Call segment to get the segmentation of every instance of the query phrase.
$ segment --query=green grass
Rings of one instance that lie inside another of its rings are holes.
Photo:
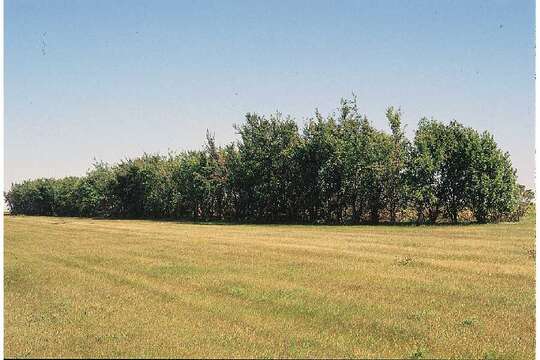
[[[534,215],[517,224],[418,227],[404,226],[211,225],[168,222],[5,216],[4,269],[5,357],[282,357],[515,358],[534,358],[535,310],[535,242]]]

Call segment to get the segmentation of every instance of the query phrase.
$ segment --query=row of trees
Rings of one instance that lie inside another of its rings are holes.
[[[240,141],[221,147],[216,145],[213,136],[208,133],[204,150],[160,155],[148,155],[114,164],[96,163],[86,176],[31,180],[13,185],[5,196],[12,214],[100,217],[193,219],[198,220],[222,219],[233,221],[333,223],[345,223],[414,221],[418,223],[444,221],[458,222],[462,218],[484,223],[507,219],[516,220],[530,202],[531,193],[519,186],[508,154],[501,151],[489,132],[479,133],[454,121],[448,124],[431,119],[421,119],[412,142],[405,136],[400,111],[390,106],[386,113],[390,129],[388,133],[375,129],[365,116],[360,115],[355,98],[341,101],[337,113],[324,117],[317,111],[314,118],[308,120],[300,131],[295,121],[278,113],[269,117],[247,113],[245,123],[236,127]]]

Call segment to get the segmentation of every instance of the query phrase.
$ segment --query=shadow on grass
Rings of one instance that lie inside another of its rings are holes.
[[[393,223],[382,221],[378,223],[365,222],[355,223],[316,223],[296,221],[252,221],[248,220],[244,221],[214,220],[200,220],[186,219],[164,218],[125,217],[71,217],[73,218],[90,219],[98,221],[105,220],[111,221],[120,220],[132,220],[158,222],[163,222],[180,224],[197,225],[220,225],[224,226],[241,225],[281,225],[337,227],[355,227],[360,226],[365,227],[370,226],[377,227],[381,226],[390,227],[440,227],[449,226],[456,227],[476,225],[488,225],[470,221],[464,222],[453,223],[449,221],[442,221],[434,224],[430,223],[418,224],[414,221],[406,221]]]
[[[247,220],[243,221],[221,220],[199,220],[187,219],[139,217],[87,217],[75,216],[29,215],[21,215],[4,212],[4,216],[14,217],[25,216],[61,217],[79,219],[89,219],[98,221],[105,220],[109,221],[130,220],[175,223],[179,224],[200,225],[287,225],[310,226],[339,227],[352,227],[359,226],[366,227],[370,226],[377,227],[381,226],[388,227],[459,227],[475,225],[489,225],[498,223],[480,223],[473,221],[463,221],[456,223],[449,221],[440,221],[436,223],[431,223],[427,222],[422,224],[417,224],[416,221],[405,221],[393,223],[387,221],[383,221],[376,223],[368,222],[368,221],[356,223],[346,222],[348,223],[319,223],[296,221],[259,221]],[[510,223],[517,224],[520,222],[500,222],[506,224]]]

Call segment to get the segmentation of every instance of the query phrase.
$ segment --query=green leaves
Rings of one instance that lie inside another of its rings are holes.
[[[37,179],[14,184],[4,196],[13,214],[106,217],[149,218],[183,218],[197,220],[223,219],[237,221],[354,223],[388,221],[392,223],[413,220],[409,213],[416,212],[416,222],[458,221],[464,211],[472,212],[478,222],[491,222],[505,219],[518,220],[531,204],[534,194],[517,184],[516,176],[508,154],[501,151],[490,133],[480,133],[455,121],[445,124],[433,119],[421,118],[412,143],[405,137],[401,110],[390,106],[386,112],[390,133],[375,129],[365,115],[361,115],[355,96],[351,99],[342,99],[336,113],[324,117],[318,112],[299,129],[295,120],[277,113],[267,117],[248,112],[242,125],[235,126],[240,140],[224,147],[217,146],[213,134],[207,132],[203,150],[169,154],[165,156],[146,154],[138,158],[125,160],[111,166],[104,163],[95,163],[85,176],[59,179]]]

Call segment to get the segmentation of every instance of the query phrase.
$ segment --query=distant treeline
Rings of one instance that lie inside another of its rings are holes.
[[[421,119],[413,139],[409,141],[404,134],[400,111],[390,107],[386,113],[390,129],[389,133],[375,129],[365,116],[360,115],[355,98],[341,101],[338,111],[325,118],[317,110],[314,117],[308,120],[300,131],[295,121],[278,113],[269,117],[247,114],[245,123],[235,127],[241,139],[224,147],[216,146],[213,136],[207,132],[207,141],[203,150],[162,155],[147,155],[115,164],[95,163],[85,176],[29,180],[12,186],[5,195],[11,214],[95,217],[213,220],[260,222],[343,223],[415,222],[420,223],[475,221],[480,223],[519,219],[532,201],[533,193],[518,184],[508,153],[501,151],[490,133],[482,133],[453,121],[448,124],[425,118]]]

